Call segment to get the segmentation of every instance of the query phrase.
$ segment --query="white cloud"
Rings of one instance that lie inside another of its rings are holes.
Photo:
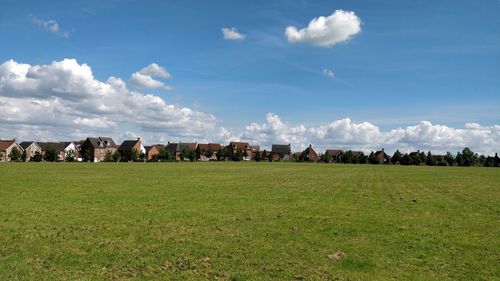
[[[307,127],[303,125],[291,125],[283,122],[279,116],[269,112],[266,117],[266,122],[262,124],[252,123],[241,132],[227,132],[227,135],[237,140],[244,140],[261,145],[265,148],[270,148],[272,144],[286,144],[291,143],[295,151],[299,151],[311,144],[321,153],[328,148],[332,149],[359,150],[367,152],[382,148],[391,153],[397,149],[406,152],[419,150],[442,154],[448,151],[455,153],[467,146],[476,152],[490,154],[500,151],[500,125],[484,126],[474,123],[467,123],[464,128],[457,129],[442,125],[436,125],[424,120],[416,125],[384,131],[377,126],[367,122],[356,123],[348,118],[337,120],[325,125]]]
[[[335,77],[335,75],[333,71],[329,69],[325,69],[327,68],[323,69],[323,75],[330,78],[334,79]]]
[[[235,28],[234,27],[228,28],[225,27],[221,29],[221,30],[223,34],[223,38],[226,40],[236,40],[234,41],[242,40],[246,39],[246,35],[241,33]]]
[[[171,90],[172,87],[161,81],[155,79],[152,77],[158,77],[166,79],[171,79],[171,74],[164,68],[155,63],[153,63],[137,72],[133,73],[130,79],[131,84],[138,88],[148,88],[153,89],[162,88],[166,90]]]
[[[160,97],[129,90],[122,79],[112,76],[106,81],[100,81],[94,78],[90,66],[78,63],[75,59],[65,59],[45,65],[35,65],[23,64],[10,60],[0,65],[0,133],[2,137],[12,136],[63,140],[70,138],[77,138],[99,133],[119,135],[123,132],[133,130],[152,134],[161,133],[166,137],[194,139],[205,136],[215,128],[218,122],[212,115],[186,108],[168,104]]]
[[[69,33],[70,32],[61,30],[59,24],[54,20],[45,20],[39,19],[35,17],[32,17],[32,22],[37,25],[45,29],[46,30],[56,34],[63,37],[67,38],[69,37]]]
[[[309,25],[305,28],[299,29],[294,26],[288,26],[285,31],[285,35],[288,41],[292,43],[307,43],[315,46],[324,47],[330,47],[338,43],[343,42],[348,40],[361,31],[361,20],[354,12],[350,11],[336,10],[333,14],[327,17],[321,16],[310,21]]]

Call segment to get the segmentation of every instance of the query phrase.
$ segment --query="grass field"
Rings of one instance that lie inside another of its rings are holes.
[[[16,163],[0,165],[0,280],[91,280],[104,279],[129,280],[434,280],[500,280],[500,168],[417,167],[282,163],[74,163]]]

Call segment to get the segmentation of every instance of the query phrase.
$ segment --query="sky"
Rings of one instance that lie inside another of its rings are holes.
[[[500,153],[500,0],[384,1],[271,1],[22,1],[0,0],[0,138],[23,140],[76,140],[91,136],[111,136],[117,141],[139,137],[147,144],[181,141],[213,142],[244,141],[270,148],[271,144],[292,144],[293,150],[300,150],[311,144],[320,151],[331,148],[371,151],[385,147],[387,151],[429,150],[435,153],[456,152],[466,146],[485,154]]]

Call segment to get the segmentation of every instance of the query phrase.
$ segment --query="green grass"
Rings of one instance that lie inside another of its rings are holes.
[[[0,165],[0,280],[226,280],[500,280],[500,170],[491,168],[424,167],[279,163],[97,163],[20,163]],[[332,260],[327,256],[338,251],[346,253],[340,260]]]

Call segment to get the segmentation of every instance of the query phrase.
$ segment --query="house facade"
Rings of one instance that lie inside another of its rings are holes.
[[[291,144],[273,144],[271,148],[271,157],[273,161],[287,161],[291,160]]]
[[[78,152],[77,148],[73,142],[39,142],[37,143],[41,150],[42,158],[46,158],[46,152],[48,148],[54,149],[57,153],[57,157],[56,161],[65,161],[67,157],[67,156],[72,155],[75,160],[78,159]]]
[[[174,154],[175,156],[175,161],[179,161],[183,160],[184,161],[189,159],[181,159],[181,153],[185,150],[191,151],[195,153],[196,153],[197,143],[182,143],[180,142],[176,143],[172,143],[168,142],[167,146],[165,146],[165,150],[170,152]]]
[[[230,142],[229,146],[232,152],[232,155],[236,155],[237,153],[241,151],[242,152],[244,156],[243,157],[244,160],[249,160],[253,158],[254,152],[253,152],[251,147],[248,142]]]
[[[217,154],[221,149],[221,145],[219,144],[214,143],[202,144],[201,143],[197,145],[196,150],[196,158],[201,161],[204,161],[217,160]]]
[[[35,156],[38,152],[41,158],[42,154],[42,149],[38,144],[37,142],[31,141],[24,141],[26,142],[22,142],[19,144],[23,149],[26,153],[26,161],[32,161],[35,157]]]
[[[305,149],[302,153],[301,158],[302,161],[306,161],[315,162],[320,161],[320,157],[318,155],[312,147],[312,145],[309,145],[309,147]]]
[[[380,150],[375,152],[375,156],[376,156],[379,162],[379,164],[386,164],[390,163],[390,157],[384,152],[384,148],[383,148]]]
[[[159,159],[159,155],[161,152],[165,147],[164,145],[156,144],[158,145],[146,146],[144,147],[146,151],[146,160],[149,161],[158,161]]]
[[[18,144],[17,144],[15,140],[0,140],[0,162],[10,162],[11,160],[10,155],[12,151],[14,148],[18,149],[21,153],[23,152],[23,148]]]
[[[329,149],[328,148],[325,152],[325,154],[327,154],[331,157],[330,162],[334,163],[338,163],[341,162],[341,157],[343,153],[343,150]]]
[[[108,152],[109,153],[113,153],[117,151],[118,147],[112,138],[106,137],[88,137],[81,145],[80,149],[80,153],[84,161],[96,162],[100,162],[104,160]]]
[[[146,155],[146,150],[141,141],[139,137],[138,139],[134,140],[125,140],[117,149],[121,156],[123,161],[127,162],[135,160],[134,158],[138,157],[141,154]],[[136,154],[138,155],[133,155]]]

